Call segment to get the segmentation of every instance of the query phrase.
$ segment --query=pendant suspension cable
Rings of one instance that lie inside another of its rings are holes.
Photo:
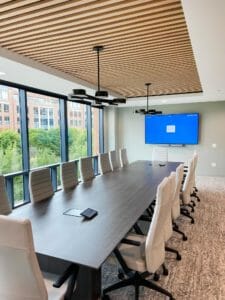
[[[100,90],[100,51],[103,51],[104,47],[105,46],[95,46],[92,48],[94,49],[92,50],[97,52],[97,79],[98,93]]]

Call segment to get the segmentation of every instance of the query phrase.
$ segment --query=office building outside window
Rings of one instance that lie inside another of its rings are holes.
[[[4,86],[0,85],[0,155],[1,159],[0,168],[0,174],[5,174],[17,172],[22,170],[22,153],[21,146],[20,123],[16,121],[20,116],[17,107],[19,107],[18,93],[18,89]],[[19,201],[23,198],[23,193],[22,176],[16,176],[14,179],[14,193],[15,201]]]
[[[24,203],[29,202],[29,196],[28,183],[30,170],[39,167],[50,167],[54,189],[55,191],[60,184],[59,178],[60,176],[59,167],[61,160],[75,160],[91,154],[96,155],[99,151],[99,109],[90,109],[85,105],[65,100],[66,96],[61,97],[46,91],[41,94],[35,93],[34,90],[27,87],[12,84],[11,87],[0,84],[0,154],[1,160],[0,169],[0,173],[4,174],[7,182],[8,195],[13,207]],[[64,109],[67,109],[67,115],[64,115]],[[63,126],[66,121],[68,126]]]
[[[69,150],[69,159],[72,160],[76,159],[80,157],[87,156],[87,141],[86,110],[86,106],[81,104],[68,101],[67,103],[67,107],[68,129],[68,134],[69,140],[68,138]]]
[[[58,163],[61,161],[60,152],[60,140],[59,117],[59,99],[47,96],[28,92],[27,95],[28,115],[29,121],[29,133],[30,167],[33,168],[51,164]]]

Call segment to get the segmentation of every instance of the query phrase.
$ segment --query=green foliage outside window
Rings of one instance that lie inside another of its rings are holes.
[[[60,154],[60,128],[47,129],[49,130],[39,129],[29,129],[30,164],[31,169],[32,168],[58,163],[61,161]],[[3,174],[13,173],[22,170],[22,155],[20,134],[12,130],[0,131],[0,155],[1,159],[0,168],[0,173]],[[86,129],[69,128],[68,132],[69,138],[68,137],[69,147],[69,156],[70,160],[76,159],[82,156],[87,156],[87,134]],[[18,176],[14,178],[14,184],[15,200],[19,200],[23,198],[22,185],[22,176]]]

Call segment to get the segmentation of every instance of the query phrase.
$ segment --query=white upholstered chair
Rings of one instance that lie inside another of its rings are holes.
[[[185,165],[181,164],[177,167],[176,172],[176,185],[175,190],[173,203],[172,208],[172,216],[173,226],[173,230],[182,235],[183,240],[185,241],[187,240],[187,236],[180,230],[178,225],[176,224],[176,220],[180,217],[181,211],[181,204],[180,193],[182,185],[183,175],[184,166]]]
[[[30,172],[29,181],[29,188],[31,201],[35,203],[43,200],[47,199],[53,195],[54,193],[51,180],[50,169],[48,168],[44,168],[36,170]]]
[[[168,212],[166,216],[164,221],[165,223],[165,242],[167,243],[172,236],[173,234],[172,215],[172,209],[174,201],[174,197],[176,188],[176,174],[175,172],[171,172],[170,176],[168,177],[169,191],[168,196],[167,194],[169,204],[168,205]],[[166,251],[171,252],[176,254],[176,258],[177,260],[181,260],[181,256],[179,252],[176,249],[166,246]]]
[[[95,177],[94,172],[92,161],[92,158],[90,157],[86,157],[84,158],[80,158],[79,165],[80,163],[80,172],[83,183],[84,182],[88,181],[94,178]]]
[[[196,186],[196,169],[198,161],[198,154],[195,152],[193,156],[193,166],[194,164],[193,168],[192,183],[192,197],[195,197],[199,202],[200,200],[200,199],[198,195],[197,194],[198,190]]]
[[[183,170],[184,166],[185,165],[181,164],[177,167],[176,172],[176,186],[174,195],[174,199],[172,209],[172,220],[174,221],[179,218],[180,214],[180,193],[182,185],[183,175]]]
[[[77,168],[77,164],[73,161],[71,162],[66,162],[62,163],[60,169],[61,167],[61,181],[63,189],[65,190],[74,188],[78,183]]]
[[[103,153],[99,154],[99,162],[100,170],[101,174],[104,174],[112,171],[109,158],[109,154],[107,153]]]
[[[10,214],[12,210],[8,200],[8,198],[6,190],[5,179],[3,175],[0,175],[0,215],[6,215]]]
[[[120,168],[120,166],[117,156],[117,152],[114,150],[109,152],[111,167],[113,171],[114,171]]]
[[[188,165],[187,174],[186,174],[182,188],[181,194],[180,194],[182,202],[181,213],[183,215],[191,219],[191,223],[194,223],[194,219],[190,214],[190,213],[186,207],[191,206],[192,208],[191,203],[192,199],[191,197],[193,186],[193,179],[194,165],[194,161],[192,158],[188,163]]]
[[[43,276],[46,276],[46,280],[44,280],[38,264],[34,248],[31,224],[29,220],[19,220],[13,219],[8,216],[0,216],[0,299],[5,300],[52,300],[63,300],[66,290],[66,283],[61,288],[57,289],[52,287],[52,283],[57,277],[56,275],[47,273]]]
[[[173,299],[172,295],[167,291],[149,280],[144,279],[142,276],[143,273],[154,273],[164,264],[165,256],[165,229],[168,212],[171,206],[170,200],[168,196],[170,193],[170,183],[166,177],[159,185],[157,189],[156,204],[151,224],[147,236],[143,236],[132,233],[128,234],[126,238],[129,241],[134,241],[139,244],[134,245],[127,243],[121,243],[118,249],[125,263],[129,270],[137,271],[130,277],[107,288],[103,292],[104,295],[111,291],[119,288],[131,285],[135,286],[135,299],[138,299],[139,293],[139,286],[144,286],[157,291],[167,296],[171,299]]]
[[[129,163],[127,155],[127,151],[124,147],[123,149],[120,149],[120,162],[122,167],[129,165]]]
[[[162,163],[164,163],[168,161],[168,151],[166,147],[154,147],[152,153],[152,161],[156,161]]]

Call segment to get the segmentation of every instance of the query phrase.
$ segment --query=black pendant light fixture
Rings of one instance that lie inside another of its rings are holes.
[[[146,115],[147,114],[162,114],[162,112],[160,111],[158,111],[154,109],[149,109],[149,85],[150,87],[151,83],[145,83],[145,84],[147,88],[147,102],[146,109],[143,109],[135,110],[135,113],[138,113]]]
[[[73,93],[68,95],[68,100],[79,103],[88,105],[94,107],[100,108],[104,108],[106,104],[107,105],[112,105],[125,104],[127,99],[123,98],[116,98],[110,99],[108,93],[108,91],[102,90],[101,91],[100,82],[100,52],[104,50],[104,46],[98,45],[100,46],[94,46],[93,49],[97,54],[97,90],[95,94],[95,96],[90,95],[86,93],[85,89],[73,89]]]
[[[98,89],[95,94],[96,97],[103,98],[108,98],[108,91],[101,90],[100,87],[100,51],[103,51],[104,47],[105,46],[94,46],[93,49],[93,51],[96,51],[97,55],[97,83]]]

